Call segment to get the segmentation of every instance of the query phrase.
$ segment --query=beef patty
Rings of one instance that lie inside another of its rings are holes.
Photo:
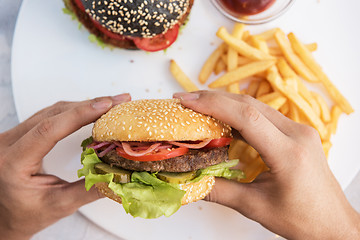
[[[217,148],[197,150],[190,149],[188,153],[184,155],[164,160],[156,161],[152,161],[146,162],[129,160],[122,157],[117,154],[115,150],[111,151],[100,159],[104,162],[108,164],[130,170],[138,171],[161,172],[159,171],[172,172],[184,172],[193,171],[211,166],[228,160],[228,147],[220,147],[222,148]]]
[[[90,16],[79,8],[74,1],[75,0],[64,0],[66,7],[73,11],[77,17],[80,22],[88,29],[88,31],[96,36],[102,41],[107,44],[113,45],[113,46],[121,48],[137,50],[138,49],[135,44],[133,40],[124,37],[124,39],[122,40],[117,40],[109,37],[105,35],[105,34],[95,27]],[[190,0],[190,4],[188,8],[186,13],[184,15],[179,21],[179,25],[181,26],[186,20],[189,14],[193,4],[194,0]]]

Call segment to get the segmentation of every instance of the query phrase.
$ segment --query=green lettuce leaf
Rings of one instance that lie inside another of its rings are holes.
[[[201,169],[197,171],[197,176],[190,182],[196,182],[200,180],[205,176],[210,176],[226,178],[227,179],[239,181],[241,179],[245,178],[245,175],[243,171],[230,169],[230,168],[236,166],[239,162],[238,158],[237,160],[232,160],[227,162],[223,162],[219,164],[208,167],[204,169]]]
[[[82,141],[81,146],[83,150],[84,151],[85,151],[87,146],[91,144],[93,142],[93,138],[91,135],[90,137]]]
[[[163,215],[168,217],[175,213],[181,206],[181,200],[186,192],[182,190],[158,179],[152,175],[146,172],[134,172],[132,175],[131,183],[123,184],[119,184],[112,182],[108,186],[122,198],[125,211],[135,217],[140,217],[148,219],[151,218],[157,218]]]
[[[89,148],[82,153],[81,160],[83,167],[82,169],[78,170],[78,177],[85,176],[85,187],[88,191],[95,183],[104,182],[109,183],[108,187],[121,197],[125,211],[135,217],[140,217],[149,219],[153,218],[157,218],[163,215],[166,216],[170,216],[176,212],[181,206],[181,201],[186,191],[180,190],[178,186],[164,182],[156,178],[154,174],[150,174],[147,172],[133,172],[130,183],[121,184],[113,182],[114,174],[96,174],[95,172],[94,165],[101,162],[93,149]]]
[[[113,182],[114,174],[97,174],[94,168],[95,164],[102,162],[98,157],[93,149],[88,148],[83,151],[81,157],[82,169],[78,170],[78,177],[85,176],[85,187],[87,191],[96,183],[104,182],[108,183],[108,187],[122,198],[122,204],[126,212],[135,217],[139,217],[148,219],[155,218],[162,216],[170,216],[176,212],[181,206],[181,201],[185,193],[177,184],[171,184],[163,181],[157,178],[155,173],[151,174],[147,172],[133,172],[131,176],[131,182],[123,184]],[[198,170],[196,178],[190,182],[195,182],[200,180],[205,176],[226,177],[224,178],[238,180],[244,177],[243,171],[237,170],[230,170],[229,168],[236,166],[238,164],[238,160],[234,160],[222,163],[200,170]]]

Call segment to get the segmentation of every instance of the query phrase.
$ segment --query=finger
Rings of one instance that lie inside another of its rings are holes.
[[[273,160],[280,156],[284,148],[288,146],[289,138],[284,134],[255,107],[247,103],[237,101],[226,96],[212,92],[206,92],[206,93],[182,95],[181,99],[181,103],[185,106],[202,113],[209,115],[226,123],[238,130],[245,141],[254,147],[261,155],[266,164],[271,168],[276,164]]]
[[[41,110],[14,128],[4,133],[7,137],[4,137],[6,146],[10,146],[15,143],[18,139],[24,135],[31,129],[44,119],[60,114],[68,110],[77,106],[82,105],[88,104],[91,100],[85,100],[87,101],[75,102],[71,102],[61,101],[54,104],[53,105]],[[121,103],[124,94],[111,97],[114,105]],[[96,98],[95,101],[100,101],[105,98],[110,98],[108,97],[103,97],[101,98]]]
[[[49,117],[56,115],[68,109],[72,103],[73,102],[66,102],[63,101],[56,103],[53,105],[41,110],[20,124],[4,133],[6,136],[6,142],[3,142],[8,146],[9,146],[16,142],[17,140],[31,129],[38,123],[43,119]]]
[[[74,210],[75,211],[80,207],[84,205],[92,202],[99,199],[103,198],[104,196],[98,192],[94,185],[89,191],[86,191],[85,186],[85,181],[86,180],[82,179],[75,182],[66,184],[65,187],[61,189],[61,192],[59,192],[60,201],[61,201],[66,205],[64,206]]]
[[[285,134],[289,136],[295,134],[293,133],[297,131],[298,124],[293,121],[282,114],[278,111],[272,108],[266,104],[248,95],[239,94],[235,94],[224,92],[219,92],[221,91],[215,93],[235,100],[241,102],[247,103],[255,107],[268,119],[281,131]],[[180,97],[187,93],[178,93],[174,94],[175,99],[176,98],[182,98]],[[197,91],[192,93],[208,94],[210,92],[206,91]],[[213,94],[214,92],[210,93]]]
[[[69,110],[55,116],[43,120],[11,146],[10,152],[13,159],[24,162],[24,165],[33,165],[38,162],[54,147],[56,143],[77,130],[86,125],[93,122],[110,109],[114,105],[111,98],[103,98],[100,100],[96,99],[77,106]],[[131,100],[129,95],[123,95],[123,102]],[[35,159],[35,162],[29,160],[28,158]]]
[[[249,184],[240,183],[233,181],[221,178],[216,178],[215,186],[210,193],[204,200],[220,204],[226,206],[235,210],[241,213],[246,216],[248,216],[255,212],[257,208],[257,198],[256,200],[257,194],[253,190]]]

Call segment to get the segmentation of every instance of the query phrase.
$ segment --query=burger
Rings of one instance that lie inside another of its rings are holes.
[[[91,34],[100,42],[121,48],[130,49],[140,49],[151,52],[162,50],[166,49],[174,43],[177,38],[180,28],[186,21],[193,4],[193,0],[64,0],[66,10],[64,11],[76,17],[80,23],[86,27]]]
[[[121,104],[114,107],[95,122],[91,137],[82,142],[83,152],[81,158],[83,168],[78,171],[78,177],[85,176],[85,186],[88,191],[93,185],[107,197],[122,204],[126,212],[135,217],[150,218],[155,218],[172,215],[183,205],[203,199],[212,189],[215,183],[215,177],[223,177],[228,179],[239,180],[244,177],[243,171],[239,170],[229,169],[237,165],[238,160],[228,160],[228,146],[232,140],[231,127],[209,116],[196,112],[181,105],[179,100],[175,99],[162,100],[138,100]]]

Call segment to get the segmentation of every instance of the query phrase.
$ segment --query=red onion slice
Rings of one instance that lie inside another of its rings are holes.
[[[184,143],[172,141],[167,142],[169,143],[176,146],[180,147],[184,147],[192,149],[199,149],[204,147],[210,143],[211,142],[211,138],[210,140],[205,140],[199,143],[194,144],[188,143]]]
[[[101,142],[103,143],[99,143],[93,146],[88,147],[91,148],[93,148],[95,150],[105,146],[110,145],[110,143],[108,142]]]
[[[114,144],[112,144],[103,151],[99,153],[98,152],[98,157],[103,157],[104,156],[109,152],[117,146]]]
[[[135,156],[137,157],[142,156],[149,153],[153,151],[162,144],[160,143],[156,143],[151,145],[147,150],[141,151],[135,151],[131,148],[130,144],[126,142],[122,142],[122,146],[126,154],[127,154],[131,156]]]

